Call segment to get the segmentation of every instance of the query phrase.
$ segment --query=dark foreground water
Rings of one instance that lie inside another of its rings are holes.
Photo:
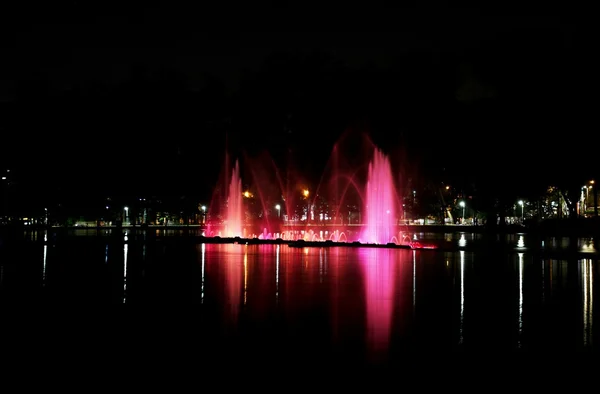
[[[128,237],[72,235],[57,237],[43,233],[4,238],[0,248],[0,293],[2,349],[26,360],[41,352],[48,357],[76,354],[84,360],[110,360],[167,365],[185,360],[201,361],[218,368],[249,368],[261,365],[265,368],[394,366],[427,354],[434,363],[442,362],[438,355],[467,354],[486,356],[509,353],[548,355],[555,359],[557,354],[595,353],[599,324],[594,322],[594,306],[597,295],[598,260],[595,253],[557,259],[528,252],[524,246],[504,250],[440,252],[436,251],[337,247],[295,248],[284,245],[201,244],[186,237],[135,234]],[[464,240],[466,236],[453,233],[448,239]]]

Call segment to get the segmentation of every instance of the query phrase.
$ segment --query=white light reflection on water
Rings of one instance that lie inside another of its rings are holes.
[[[584,253],[596,253],[597,251],[594,244],[594,239],[592,238],[585,238],[580,240],[580,251]]]
[[[464,333],[463,335],[464,327],[464,299],[465,301],[464,292],[464,283],[465,261],[465,251],[460,250],[460,291],[461,295],[460,308],[460,319],[459,340],[459,344],[462,344],[464,341]]]
[[[125,232],[124,239],[124,244],[123,248],[124,252],[124,272],[123,270],[124,277],[123,281],[124,285],[123,292],[123,303],[126,303],[126,295],[127,283],[126,285],[127,279],[127,265],[128,245],[128,239],[127,232]]]
[[[45,286],[46,269],[47,261],[47,229],[44,233],[44,237],[43,256],[43,263],[42,282],[42,286]]]
[[[415,312],[416,298],[416,250],[413,250],[413,313]]]
[[[322,283],[323,283],[323,249],[322,247],[319,251],[319,282]]]
[[[584,346],[588,346],[592,345],[593,333],[593,264],[591,259],[583,259],[581,262],[582,288],[583,298],[583,342]]]
[[[546,302],[545,301],[545,260],[542,259],[541,262],[542,275],[541,292],[542,303]]]
[[[278,302],[279,296],[279,275],[280,255],[280,245],[276,245],[276,276],[275,274],[276,293],[275,291],[276,302]]]
[[[206,244],[202,243],[204,244],[201,244],[201,303],[204,303],[204,297],[205,277],[205,262]]]
[[[247,247],[246,245],[243,261],[244,276],[243,283],[243,304],[246,305],[247,303],[247,292],[248,272],[248,262]]]
[[[518,342],[518,347],[521,348],[521,338],[523,326],[523,257],[524,253],[518,253],[519,261],[519,303],[518,328],[519,332],[518,333],[519,337]]]
[[[467,243],[464,233],[461,233],[460,238],[458,242],[459,247],[465,247]]]

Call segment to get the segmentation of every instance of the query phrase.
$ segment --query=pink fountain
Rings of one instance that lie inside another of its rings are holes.
[[[365,194],[366,198],[364,202],[364,210],[366,218],[365,224],[365,228],[361,236],[362,242],[381,244],[385,244],[392,242],[392,238],[395,234],[397,226],[396,209],[396,189],[393,180],[391,166],[388,157],[382,153],[379,149],[375,148],[374,156],[369,165]]]
[[[227,158],[224,172],[211,203],[210,222],[205,232],[205,236],[237,237],[249,239],[294,241],[340,243],[355,243],[376,245],[401,244],[416,248],[427,248],[400,230],[399,221],[402,211],[401,197],[398,193],[397,178],[394,174],[389,156],[383,153],[365,134],[361,134],[364,139],[342,138],[335,144],[332,154],[316,188],[309,190],[311,182],[294,170],[299,167],[288,164],[286,169],[277,168],[272,157],[263,155],[257,158],[242,156],[248,190],[242,189],[242,178],[239,161],[235,160],[232,171]]]
[[[209,237],[223,237],[232,238],[245,236],[245,215],[243,205],[243,199],[242,182],[240,172],[239,162],[236,160],[230,173],[228,164],[224,169],[224,175],[220,182],[215,189],[213,197],[209,207],[207,224],[203,235]]]
[[[236,160],[232,173],[229,185],[227,201],[227,207],[225,221],[225,237],[243,237],[243,222],[244,224],[243,216],[244,214],[242,200],[243,196],[242,185],[239,168],[239,162]]]

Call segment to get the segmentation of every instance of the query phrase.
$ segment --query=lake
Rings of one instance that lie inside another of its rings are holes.
[[[595,280],[598,274],[598,258],[592,239],[576,239],[578,253],[560,252],[574,249],[570,238],[530,238],[525,234],[494,236],[494,242],[501,238],[504,248],[467,248],[491,236],[465,233],[440,234],[418,233],[419,240],[460,244],[466,248],[453,251],[342,247],[291,247],[285,244],[204,243],[187,233],[159,231],[116,232],[88,230],[64,232],[57,231],[4,235],[0,250],[0,305],[3,311],[3,338],[26,338],[30,346],[58,353],[65,343],[71,347],[97,351],[120,348],[125,341],[139,358],[182,350],[190,354],[201,354],[215,365],[230,365],[248,361],[244,355],[259,354],[275,366],[311,358],[311,365],[388,366],[400,363],[413,354],[492,354],[511,352],[534,354],[577,353],[595,352],[599,325],[594,323]],[[540,241],[549,252],[540,254]]]

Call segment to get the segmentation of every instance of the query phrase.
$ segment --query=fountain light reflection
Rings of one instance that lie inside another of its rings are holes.
[[[204,243],[202,244],[201,245],[201,303],[204,303],[205,277],[206,254],[206,244]]]
[[[248,278],[248,255],[247,246],[245,246],[245,249],[243,261],[243,276],[244,274],[243,281],[243,304],[245,305],[247,304],[247,300]]]
[[[228,257],[222,261],[224,266],[223,272],[225,276],[225,297],[226,301],[228,322],[232,328],[236,326],[239,317],[240,305],[243,296],[244,305],[247,300],[247,288],[248,246],[242,246],[244,249],[243,261],[238,251],[239,245],[229,245],[220,245],[214,248],[220,252],[225,252]],[[214,249],[210,248],[209,253]]]
[[[278,302],[279,298],[279,276],[280,256],[280,245],[276,245],[276,260],[275,281],[276,289],[275,294],[276,302]]]
[[[384,351],[387,350],[390,338],[392,317],[394,306],[394,301],[393,297],[395,284],[396,264],[395,266],[393,257],[394,250],[370,249],[361,254],[361,262],[363,267],[365,278],[365,287],[367,335],[367,341],[372,356],[376,358],[382,356]]]
[[[416,299],[416,252],[417,251],[413,250],[413,255],[412,280],[413,278],[412,285],[413,295],[412,299],[413,303],[413,313],[415,313]]]

